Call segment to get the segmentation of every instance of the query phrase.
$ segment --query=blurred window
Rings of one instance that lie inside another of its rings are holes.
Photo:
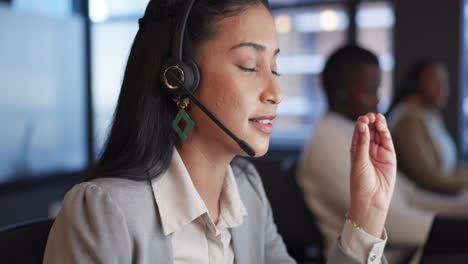
[[[11,0],[11,4],[14,10],[20,11],[24,11],[28,13],[34,13],[42,15],[52,16],[59,17],[67,17],[73,14],[73,0]]]
[[[128,21],[93,23],[91,28],[92,40],[91,51],[92,49],[92,75],[94,122],[95,135],[94,135],[96,150],[95,148],[96,157],[98,157],[106,138],[108,130],[110,126],[120,90],[126,64],[131,45],[138,29],[137,19],[132,19]]]
[[[394,62],[393,57],[393,35],[394,15],[392,5],[387,1],[363,1],[359,6],[356,18],[358,34],[358,43],[364,47],[369,49],[378,55],[381,68],[383,73],[382,76],[382,83],[379,91],[381,99],[379,106],[379,111],[385,113],[390,105],[393,93],[393,82],[392,84]]]
[[[462,99],[462,114],[460,119],[462,123],[460,131],[461,131],[461,145],[462,159],[466,162],[468,162],[468,87],[468,26],[468,1],[464,1],[464,7],[463,36],[463,54],[463,62],[461,65],[462,81],[460,95]]]
[[[314,126],[326,110],[327,105],[320,83],[320,75],[327,57],[332,51],[346,42],[346,31],[348,24],[348,17],[342,5],[316,5],[312,7],[304,7],[276,9],[273,12],[278,33],[281,52],[278,58],[278,70],[281,75],[278,80],[283,90],[284,98],[278,109],[278,116],[275,122],[275,131],[272,135],[271,141],[272,147],[300,147],[309,137]]]
[[[284,93],[284,98],[278,110],[278,116],[275,122],[275,131],[272,135],[271,144],[273,148],[298,148],[307,140],[317,121],[326,110],[327,105],[320,84],[319,76],[326,58],[336,48],[346,43],[348,18],[344,5],[339,1],[275,0],[270,2],[273,7],[280,5],[282,7],[272,9],[277,29],[281,51],[278,61],[278,70],[281,75],[278,79]],[[126,0],[113,1],[99,0],[91,0],[92,36],[93,88],[96,153],[100,152],[108,131],[117,99],[130,47],[138,28],[137,19],[142,16],[147,0],[130,1]],[[391,51],[391,30],[393,23],[393,12],[387,4],[377,3],[363,3],[358,11],[360,40],[363,45],[378,53],[385,72],[382,90],[384,97],[389,94],[390,78],[393,62]],[[380,23],[369,23],[369,19],[373,20],[377,17]],[[302,5],[294,7],[295,3]]]
[[[0,78],[0,122],[3,126],[0,130],[0,183],[49,174],[82,169],[87,166],[86,142],[84,55],[83,45],[84,41],[83,22],[79,16],[62,16],[48,15],[47,8],[57,1],[13,1],[14,8],[0,6]],[[34,14],[20,11],[16,8],[27,6],[26,2],[30,4],[30,10],[40,6],[42,11]]]

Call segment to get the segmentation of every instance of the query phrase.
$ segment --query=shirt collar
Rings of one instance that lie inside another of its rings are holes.
[[[159,210],[163,231],[166,236],[179,230],[186,225],[191,223],[201,216],[205,215],[204,219],[209,218],[208,210],[204,202],[197,191],[185,166],[178,152],[174,149],[170,165],[167,171],[158,177],[152,180],[152,187],[154,196]],[[247,213],[245,207],[240,198],[236,181],[231,167],[229,166],[226,173],[220,199],[220,220],[218,224],[224,227],[233,227],[242,224],[243,218]],[[214,228],[213,223],[211,229]]]
[[[240,197],[237,184],[231,166],[229,166],[227,170],[223,185],[220,201],[220,219],[218,225],[220,227],[226,227],[231,228],[243,224],[243,216],[247,215],[247,211]]]

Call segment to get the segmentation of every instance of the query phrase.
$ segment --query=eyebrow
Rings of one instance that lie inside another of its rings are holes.
[[[243,47],[249,47],[253,48],[258,51],[263,52],[267,49],[266,48],[264,45],[256,44],[258,43],[248,42],[244,42],[237,45],[236,45],[229,50],[232,50]],[[276,49],[274,53],[274,55],[277,55],[280,51],[280,49]]]

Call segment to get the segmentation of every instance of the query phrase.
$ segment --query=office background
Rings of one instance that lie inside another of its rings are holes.
[[[99,156],[110,124],[130,46],[138,27],[137,19],[141,17],[148,0],[0,0],[0,211],[0,227],[35,218],[53,216],[57,211],[64,193],[74,184],[85,178],[87,170]],[[451,86],[450,104],[444,113],[450,132],[457,142],[462,157],[468,157],[468,120],[467,77],[468,6],[465,0],[440,1],[434,0],[393,1],[325,0],[271,0],[271,4],[279,36],[281,54],[278,60],[278,71],[283,75],[278,79],[286,97],[279,108],[275,131],[272,136],[270,151],[263,159],[278,160],[298,156],[305,142],[313,132],[316,123],[326,110],[326,103],[318,77],[328,53],[347,42],[354,42],[368,48],[378,54],[383,72],[383,81],[380,91],[382,98],[378,109],[384,113],[388,108],[396,84],[409,64],[419,56],[428,55],[441,59],[449,67]]]

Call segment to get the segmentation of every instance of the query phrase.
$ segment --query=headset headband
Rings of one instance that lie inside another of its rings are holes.
[[[189,4],[187,5],[184,13],[183,14],[182,18],[178,24],[177,23],[175,34],[174,44],[172,54],[173,58],[174,58],[179,61],[182,61],[183,47],[183,43],[185,30],[190,13],[195,1],[196,0],[190,0]]]

